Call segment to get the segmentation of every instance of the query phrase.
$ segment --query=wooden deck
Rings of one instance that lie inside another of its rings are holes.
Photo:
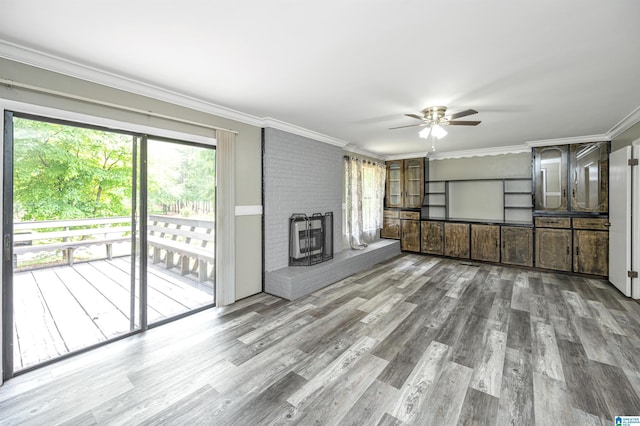
[[[130,330],[130,256],[108,260],[93,261],[72,266],[61,266],[15,273],[14,280],[14,369],[19,370],[76,350],[113,338]],[[148,283],[148,323],[177,315],[213,302],[213,290],[209,286],[167,270],[150,264]],[[136,314],[138,310],[138,297],[136,297]]]

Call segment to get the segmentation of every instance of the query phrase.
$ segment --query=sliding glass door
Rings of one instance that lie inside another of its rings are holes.
[[[210,147],[177,143],[156,138],[147,140],[147,208],[147,239],[149,266],[147,270],[147,307],[148,323],[154,323],[214,303],[215,251],[215,150]]]
[[[71,353],[85,350],[113,339],[214,304],[215,246],[214,224],[215,208],[215,149],[177,141],[160,139],[128,132],[110,130],[5,111],[3,214],[3,369],[5,378]]]

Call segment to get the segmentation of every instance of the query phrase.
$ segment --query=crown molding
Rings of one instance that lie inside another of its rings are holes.
[[[556,145],[563,145],[580,143],[593,142],[610,141],[611,139],[608,134],[603,134],[599,135],[591,135],[583,136],[552,139],[532,141],[526,141],[525,144],[528,147],[534,147]]]
[[[340,147],[346,146],[349,142],[269,117],[261,118],[193,97],[92,67],[36,50],[5,41],[0,39],[0,57],[61,74],[120,90],[166,102],[257,127],[271,127]]]
[[[190,96],[159,87],[154,85],[136,80],[60,57],[5,41],[0,39],[0,56],[21,63],[105,86],[181,106],[243,123],[261,127],[262,122],[260,118]]]
[[[399,160],[413,158],[417,158],[430,156],[428,151],[424,151],[422,152],[417,152],[405,154],[396,154],[384,156],[384,160],[388,161],[393,160]]]
[[[309,138],[318,141],[337,146],[342,148],[349,144],[346,141],[336,138],[317,132],[310,130],[288,123],[269,117],[265,117],[262,121],[262,127],[268,127],[288,132],[300,136]]]
[[[510,154],[526,153],[530,152],[530,148],[523,145],[514,145],[512,146],[497,147],[445,152],[433,152],[429,151],[425,152],[420,152],[408,154],[386,156],[384,160],[395,160],[411,158],[427,157],[431,160],[451,159],[477,157]]]
[[[368,151],[357,146],[352,144],[349,144],[342,148],[348,152],[365,156],[379,160],[385,161],[385,157],[379,154]]]
[[[610,141],[617,137],[623,133],[635,124],[640,123],[640,105],[637,108],[615,125],[611,128],[607,134]]]
[[[467,149],[459,151],[441,152],[440,151],[436,152],[429,151],[421,152],[415,152],[412,154],[390,155],[385,157],[385,160],[402,160],[406,158],[410,158],[427,157],[431,160],[446,160],[454,158],[484,157],[490,155],[519,154],[532,151],[529,147],[522,145],[513,145],[509,146],[502,146],[491,148]]]
[[[494,147],[469,150],[464,150],[448,152],[441,152],[429,153],[427,157],[431,160],[452,159],[475,157],[489,156],[509,154],[530,153],[530,148],[523,145],[511,145],[513,146]]]

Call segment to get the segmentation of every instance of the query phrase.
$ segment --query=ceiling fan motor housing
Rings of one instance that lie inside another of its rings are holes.
[[[439,122],[444,116],[448,107],[442,106],[435,106],[433,107],[429,107],[422,110],[422,113],[426,119],[436,122]]]

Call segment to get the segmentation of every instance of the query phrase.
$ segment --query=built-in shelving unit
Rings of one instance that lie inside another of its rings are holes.
[[[531,178],[498,178],[494,179],[443,180],[425,182],[425,190],[423,208],[423,219],[440,220],[463,220],[470,217],[476,217],[472,214],[466,214],[468,194],[481,197],[482,201],[490,205],[487,216],[478,219],[500,221],[506,223],[533,223],[533,190]],[[476,201],[468,200],[472,205],[477,206]]]

